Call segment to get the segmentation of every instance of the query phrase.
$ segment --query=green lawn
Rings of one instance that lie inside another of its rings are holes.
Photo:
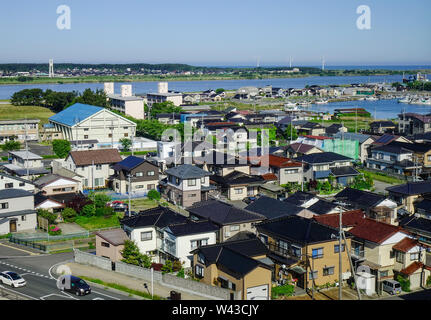
[[[383,173],[378,173],[362,169],[360,169],[358,170],[362,173],[369,173],[372,179],[378,181],[395,185],[401,184],[405,184],[406,182],[406,180],[402,180],[394,177],[389,176]]]
[[[26,119],[24,118],[31,119],[41,119],[40,125],[48,123],[48,118],[54,115],[52,111],[47,108],[36,106],[16,106],[8,104],[6,105],[0,105],[0,120],[11,120]]]
[[[116,213],[116,214],[108,218],[106,218],[103,216],[98,217],[98,216],[89,217],[79,216],[76,218],[75,223],[88,230],[91,230],[105,228],[120,226],[119,219],[123,217],[123,213]]]

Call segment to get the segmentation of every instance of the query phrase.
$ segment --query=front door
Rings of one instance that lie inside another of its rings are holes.
[[[17,220],[10,220],[10,232],[16,232],[17,230]]]

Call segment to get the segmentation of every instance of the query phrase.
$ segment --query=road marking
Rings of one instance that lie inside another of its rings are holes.
[[[102,298],[96,297],[98,298],[91,299],[94,300],[105,300]]]
[[[28,253],[29,254],[33,256],[37,255],[41,255],[38,253],[34,253],[27,250],[21,249],[22,248],[18,248],[11,246],[3,244],[5,243],[0,243],[0,246],[2,246],[17,250]]]
[[[114,296],[110,296],[106,294],[98,292],[99,291],[92,291],[92,293],[97,293],[97,294],[105,296],[115,300],[121,300],[121,299],[113,297]]]
[[[33,300],[39,300],[39,299],[28,295],[20,292],[14,291],[16,290],[6,288],[2,285],[0,285],[0,287],[7,291],[10,291],[18,295],[20,295],[24,296]]]
[[[54,296],[65,298],[64,296],[60,294],[59,294],[54,293],[50,294],[40,297],[40,300],[44,300],[49,297]],[[80,300],[72,296],[70,296],[66,294],[67,298],[76,300]]]

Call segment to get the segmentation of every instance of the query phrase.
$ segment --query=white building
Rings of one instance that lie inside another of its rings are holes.
[[[37,226],[37,214],[34,208],[34,195],[30,192],[18,189],[6,189],[4,190],[0,190],[0,235],[28,230],[34,230]]]
[[[52,123],[58,131],[62,132],[64,139],[71,141],[83,140],[87,140],[91,139],[98,140],[100,146],[111,146],[123,138],[130,138],[136,136],[136,123],[129,120],[102,107],[77,103],[49,118],[50,123]]]
[[[109,99],[110,103],[112,109],[119,111],[136,119],[145,119],[144,105],[145,103],[144,98],[135,96],[132,93],[132,85],[121,85],[121,94],[119,95],[114,93],[114,88],[113,83],[105,83],[105,87],[104,91]]]
[[[172,92],[168,90],[168,83],[166,82],[160,82],[158,85],[158,92],[156,93],[149,93],[146,95],[147,101],[148,106],[151,108],[151,106],[155,103],[160,103],[168,101],[171,101],[175,106],[179,106],[183,104],[183,94],[179,92]]]

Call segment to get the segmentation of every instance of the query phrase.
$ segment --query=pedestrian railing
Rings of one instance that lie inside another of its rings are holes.
[[[0,297],[5,298],[9,300],[28,300],[30,299],[26,297],[22,295],[21,295],[15,291],[0,287]]]
[[[47,248],[47,246],[36,242],[31,240],[20,239],[13,236],[11,236],[8,241],[17,244],[22,245],[36,249],[46,252]]]

